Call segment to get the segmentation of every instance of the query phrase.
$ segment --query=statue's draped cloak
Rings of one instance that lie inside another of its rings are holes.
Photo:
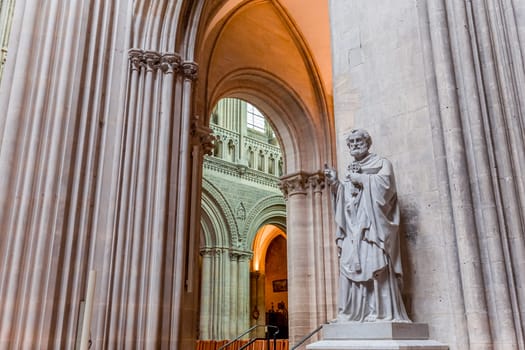
[[[400,294],[398,280],[402,274],[398,234],[400,217],[394,176],[391,162],[374,154],[369,154],[366,158],[359,162],[362,186],[358,191],[348,178],[332,185],[334,203],[335,219],[337,227],[336,237],[342,240],[340,262],[340,313],[346,314],[349,320],[362,321],[375,309],[373,283],[374,279],[380,282],[381,305],[378,318],[408,320]]]

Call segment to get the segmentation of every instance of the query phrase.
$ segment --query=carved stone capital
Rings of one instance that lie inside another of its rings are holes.
[[[140,70],[145,67],[148,72],[160,71],[166,74],[176,74],[182,72],[184,75],[191,74],[192,70],[191,68],[192,64],[198,66],[190,62],[181,63],[181,58],[179,54],[175,53],[162,53],[150,50],[145,51],[140,49],[130,49],[128,52],[132,70]],[[187,67],[183,68],[185,64]],[[196,73],[196,68],[195,69],[195,75]]]
[[[195,117],[192,124],[191,132],[193,140],[193,144],[200,145],[203,154],[211,155],[213,151],[216,138],[213,134],[213,130],[208,127],[204,126],[199,118]]]
[[[216,255],[217,253],[217,248],[213,247],[205,247],[200,249],[200,255],[204,257],[212,257]]]
[[[183,62],[181,66],[184,77],[191,80],[196,80],[198,73],[198,67],[197,63],[188,61],[184,62]]]
[[[253,253],[252,252],[239,250],[231,249],[230,252],[230,256],[232,260],[244,261],[248,261],[252,259],[253,255]]]
[[[144,63],[143,61],[144,51],[139,49],[130,49],[128,52],[129,57],[131,64],[131,69],[134,70],[140,70]]]
[[[291,195],[298,194],[306,194],[310,189],[314,192],[321,192],[325,187],[325,180],[323,172],[319,171],[320,172],[311,173],[301,172],[285,176],[280,179],[279,187],[283,193],[284,197],[287,198]]]
[[[157,52],[153,51],[145,51],[143,57],[143,59],[145,63],[146,70],[150,72],[157,70],[158,67],[159,69],[160,58],[161,60],[161,54]]]
[[[325,180],[324,173],[320,171],[320,172],[312,174],[308,177],[308,185],[312,190],[314,192],[321,192],[325,187]]]
[[[160,60],[159,67],[165,74],[175,74],[179,72],[180,70],[181,62],[181,58],[178,54],[166,53],[161,56]]]
[[[309,174],[301,172],[295,174],[289,175],[281,178],[279,183],[279,187],[283,193],[284,197],[287,199],[289,196],[297,194],[306,194],[307,190],[308,178]]]

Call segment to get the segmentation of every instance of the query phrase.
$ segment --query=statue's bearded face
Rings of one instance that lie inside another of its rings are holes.
[[[350,154],[355,158],[359,160],[360,159],[361,159],[368,154],[368,150],[369,148],[368,144],[363,136],[359,134],[354,134],[356,135],[350,135],[347,140],[347,144],[350,150]]]

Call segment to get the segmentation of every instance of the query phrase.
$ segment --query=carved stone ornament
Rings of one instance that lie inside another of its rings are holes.
[[[287,198],[292,195],[297,194],[306,194],[308,179],[308,174],[304,173],[298,173],[280,179],[279,187],[283,193],[284,197]]]
[[[182,67],[181,58],[177,53],[161,53],[150,50],[146,51],[139,49],[130,49],[128,52],[132,70],[140,70],[143,68],[150,72],[159,70],[166,74],[172,74],[180,72]],[[183,74],[187,74],[185,70]]]
[[[181,62],[181,58],[178,54],[166,53],[161,56],[159,67],[164,73],[169,74],[178,73],[180,70]]]
[[[144,63],[144,59],[143,58],[144,54],[143,50],[137,49],[130,49],[128,53],[130,59],[132,70],[140,70]]]
[[[193,143],[200,145],[203,154],[211,155],[213,151],[216,138],[213,134],[212,129],[203,125],[199,118],[200,117],[195,117],[193,121],[191,131],[193,139]]]
[[[325,187],[325,179],[324,174],[323,172],[319,172],[317,173],[311,174],[308,179],[308,184],[311,189],[315,192],[321,192]]]
[[[157,52],[153,51],[145,51],[143,57],[144,62],[145,60],[145,66],[147,71],[153,71],[159,68],[159,63],[161,58],[161,54]]]
[[[316,192],[322,191],[325,187],[325,180],[323,172],[319,171],[314,173],[308,173],[302,172],[282,177],[279,183],[279,187],[283,193],[284,197],[287,198],[291,195],[298,194],[306,194],[308,190],[312,190]]]
[[[182,71],[184,75],[184,77],[191,80],[195,80],[197,77],[198,71],[198,67],[197,63],[188,61],[182,63]]]

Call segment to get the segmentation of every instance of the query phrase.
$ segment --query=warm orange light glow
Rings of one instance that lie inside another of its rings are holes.
[[[272,225],[266,225],[261,227],[257,233],[256,237],[254,241],[253,248],[254,253],[252,261],[252,270],[258,272],[264,273],[264,261],[266,254],[268,248],[270,244],[276,237],[281,236],[286,239],[286,235],[281,229],[276,226]]]

